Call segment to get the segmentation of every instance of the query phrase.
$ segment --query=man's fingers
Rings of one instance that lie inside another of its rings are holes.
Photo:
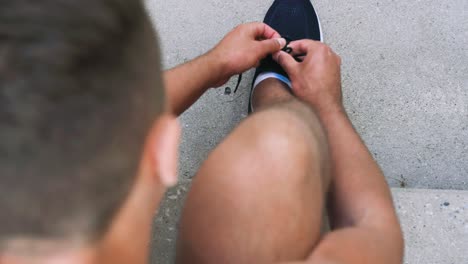
[[[263,23],[264,27],[263,37],[266,39],[279,38],[281,37],[279,33],[268,25]]]
[[[303,55],[307,54],[317,48],[324,44],[320,42],[306,39],[304,40],[292,41],[288,46],[293,50],[291,54],[294,56]]]
[[[283,51],[276,52],[278,53],[273,54],[273,58],[276,62],[282,66],[282,67],[290,76],[294,74],[293,73],[298,64],[298,62],[289,54]]]
[[[266,39],[279,38],[281,37],[279,33],[268,25],[264,23],[258,22],[254,22],[246,24],[247,27],[249,27],[251,35],[254,39]]]
[[[261,58],[265,57],[269,54],[275,53],[276,52],[282,49],[286,44],[286,40],[283,38],[273,38],[275,39],[270,39],[259,41],[259,42],[258,46],[260,51],[259,51]]]

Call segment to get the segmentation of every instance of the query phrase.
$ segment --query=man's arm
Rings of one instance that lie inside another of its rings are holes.
[[[223,77],[220,69],[224,68],[221,61],[213,56],[211,53],[207,53],[189,62],[164,72],[164,83],[166,91],[166,97],[168,110],[175,115],[180,115],[201,97],[207,89],[216,86],[216,83]]]
[[[363,264],[367,263],[396,264],[402,262],[403,248],[403,240],[398,220],[393,205],[389,188],[381,171],[357,133],[342,108],[338,108],[337,110],[319,114],[320,118],[328,136],[333,169],[329,209],[334,231],[324,237],[310,258],[310,263],[322,263],[326,260],[332,263],[350,263]]]
[[[369,263],[392,264],[401,263],[403,252],[403,241],[398,219],[393,205],[389,188],[381,171],[352,125],[346,114],[342,103],[340,69],[341,60],[330,48],[318,42],[306,40],[291,43],[290,47],[294,49],[294,54],[307,54],[303,62],[299,63],[286,53],[282,52],[277,53],[274,57],[286,70],[291,78],[293,89],[296,96],[309,104],[316,111],[327,134],[331,156],[332,174],[332,180],[329,206],[331,215],[333,231],[325,236],[312,253],[307,263],[313,264],[317,263],[364,264]]]
[[[174,114],[179,115],[191,106],[207,89],[225,84],[231,76],[241,73],[257,65],[261,59],[272,53],[279,51],[286,43],[275,30],[263,23],[254,22],[238,26],[232,31],[214,48],[209,52],[201,56],[194,60],[167,71],[164,74],[164,79],[169,111]]]

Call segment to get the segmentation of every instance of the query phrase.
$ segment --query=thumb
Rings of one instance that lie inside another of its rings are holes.
[[[289,76],[293,75],[293,72],[298,63],[291,55],[283,51],[280,51],[273,54],[273,58],[286,72]]]
[[[260,48],[262,57],[266,57],[269,53],[270,54],[277,52],[283,48],[286,44],[286,40],[283,38],[273,38],[271,39],[263,40],[259,42],[260,44]]]

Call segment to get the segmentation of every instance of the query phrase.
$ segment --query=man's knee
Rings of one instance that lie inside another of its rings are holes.
[[[296,100],[281,103],[275,106],[256,113],[250,117],[257,120],[265,126],[272,127],[271,131],[279,133],[280,135],[307,139],[307,143],[314,145],[319,148],[326,148],[326,143],[327,145],[325,134],[321,124],[316,114],[311,108]],[[263,130],[263,132],[269,133],[270,131]]]
[[[295,177],[305,177],[304,173],[299,173],[306,171],[317,172],[316,174],[328,177],[328,152],[326,138],[319,122],[314,113],[306,107],[301,105],[292,104],[264,110],[252,115],[239,126],[233,134],[236,138],[238,136],[244,138],[242,146],[242,158],[247,162],[254,162],[261,163],[262,166],[269,171],[268,175],[258,173],[256,177],[287,177],[287,181],[293,181]],[[242,142],[237,140],[233,140],[233,142]]]

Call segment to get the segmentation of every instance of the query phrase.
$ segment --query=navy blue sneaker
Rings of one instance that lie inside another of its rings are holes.
[[[310,39],[318,41],[323,41],[323,37],[319,19],[310,0],[275,0],[265,16],[264,22],[277,31],[281,36],[290,41],[305,39]],[[290,86],[290,84],[288,76],[281,66],[274,61],[271,56],[269,56],[262,60],[259,67],[256,70],[252,87],[252,92],[255,85],[255,81],[260,82],[256,78],[263,73],[271,73]],[[249,113],[252,112],[251,102],[249,102]],[[268,76],[262,76],[264,80]]]
[[[264,21],[267,24],[277,31],[281,36],[291,40],[310,39],[320,41],[322,41],[322,33],[319,19],[310,0],[275,0],[265,16]]]

